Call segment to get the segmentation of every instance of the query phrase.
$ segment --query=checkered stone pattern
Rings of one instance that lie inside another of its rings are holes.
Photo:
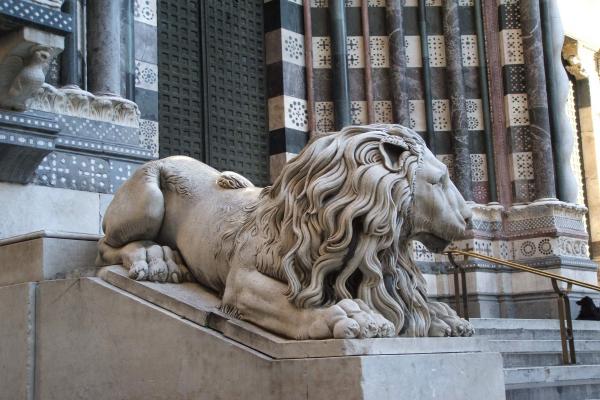
[[[461,34],[460,40],[468,125],[471,138],[472,185],[475,202],[486,204],[489,200],[488,182],[483,113],[479,77],[478,39],[474,19],[474,1],[462,0],[459,3],[459,22]],[[441,1],[427,1],[429,67],[431,76],[433,123],[435,134],[436,155],[449,165],[453,159],[452,132],[450,103],[447,92],[446,49],[443,28],[443,13]],[[418,22],[418,1],[406,1],[404,11],[405,52],[407,60],[408,92],[412,98],[409,101],[410,127],[420,133],[426,134],[426,109],[422,84],[422,56]]]
[[[502,66],[505,110],[505,124],[509,143],[511,147],[510,168],[514,203],[520,203],[532,201],[535,197],[534,172],[532,160],[532,150],[529,123],[529,115],[521,29],[519,1],[500,1],[498,5],[500,58]]]
[[[157,0],[135,0],[134,8],[135,54],[135,98],[141,113],[139,136],[139,144],[144,148],[152,152],[153,157],[158,158],[159,152],[158,95],[158,61],[157,52],[158,44],[157,37],[158,33],[157,28],[158,19]]]
[[[285,132],[272,137],[271,154],[288,153],[297,154],[304,143],[300,138],[307,130],[304,113],[306,103],[303,38],[302,8],[294,3],[280,0],[265,2],[266,17],[271,16],[270,21],[265,21],[268,72],[269,78],[269,118],[271,131]],[[488,179],[485,150],[482,101],[479,86],[479,61],[473,2],[466,0],[459,3],[462,55],[469,130],[472,136],[471,144],[473,185],[476,202],[488,203]],[[428,46],[432,88],[432,105],[437,154],[452,155],[452,128],[447,83],[445,43],[443,29],[442,1],[432,0],[427,2],[428,26]],[[329,11],[327,0],[310,0],[312,25],[312,53],[313,63],[315,128],[317,132],[333,131],[335,118],[331,91],[332,69]],[[368,46],[372,76],[374,123],[393,123],[389,43],[387,34],[385,1],[371,0],[368,4],[370,37]],[[351,120],[354,125],[369,122],[364,79],[367,46],[365,42],[361,18],[361,2],[357,0],[346,0],[345,5]],[[426,111],[422,82],[422,60],[418,21],[418,1],[406,1],[404,11],[404,28],[407,63],[406,77],[408,82],[410,127],[423,134],[426,130]],[[280,26],[271,26],[276,19],[280,20]]]
[[[315,97],[316,132],[326,132],[334,129],[334,122],[333,105],[331,95],[331,42],[329,29],[328,0],[311,0],[313,66]],[[392,107],[389,74],[390,61],[388,36],[385,27],[385,1],[379,0],[370,0],[368,4],[370,21],[369,28],[370,39],[368,45],[373,82],[373,123],[392,123]],[[365,124],[369,122],[365,88],[365,77],[366,44],[364,39],[361,18],[361,2],[357,0],[347,0],[345,12],[346,16],[348,65],[351,118],[352,124]]]
[[[298,153],[307,142],[309,130],[308,117],[308,106],[306,98],[306,88],[305,51],[302,1],[282,0],[273,0],[264,3],[265,54],[267,69],[268,117],[269,124],[270,166],[271,181],[275,179],[279,174],[286,161],[293,155]],[[319,59],[314,50],[315,44],[313,40],[313,57],[316,63],[320,62],[324,65],[330,65],[330,55]],[[318,43],[322,49],[329,49],[329,43]]]

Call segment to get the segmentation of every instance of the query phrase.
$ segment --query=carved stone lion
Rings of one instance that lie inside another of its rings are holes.
[[[433,251],[440,251],[451,241],[462,236],[472,212],[449,178],[446,166],[435,158],[417,133],[398,125],[346,127],[343,131],[315,137],[284,169],[273,185],[261,190],[236,173],[218,171],[194,159],[178,156],[146,163],[118,190],[104,217],[103,226],[106,235],[100,242],[99,263],[103,265],[123,263],[133,279],[166,282],[179,282],[192,279],[221,294],[223,311],[288,338],[304,339],[404,336],[470,336],[473,332],[471,325],[443,303],[427,301],[425,279],[410,257],[409,242],[416,238]]]

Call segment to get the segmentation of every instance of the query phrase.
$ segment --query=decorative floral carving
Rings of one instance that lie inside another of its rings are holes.
[[[60,9],[64,1],[65,0],[31,0],[32,2],[45,6],[53,8]]]
[[[76,86],[67,86],[59,89],[44,83],[37,93],[32,97],[28,103],[28,107],[38,110],[108,122],[126,126],[139,127],[139,121],[140,113],[136,104],[132,101],[115,96],[103,95],[95,95],[81,89]]]

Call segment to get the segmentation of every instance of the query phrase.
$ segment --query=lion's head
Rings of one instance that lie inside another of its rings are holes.
[[[264,189],[259,200],[249,211],[245,225],[266,239],[257,254],[258,269],[287,282],[289,299],[301,307],[313,307],[331,304],[345,298],[360,298],[395,324],[398,333],[405,332],[410,335],[424,336],[429,328],[430,318],[426,298],[424,278],[411,259],[408,242],[416,238],[435,251],[441,250],[448,242],[457,238],[464,232],[471,211],[449,178],[447,169],[427,148],[418,133],[398,125],[373,125],[346,128],[341,131],[320,136],[312,140],[299,155],[287,164],[273,185]]]

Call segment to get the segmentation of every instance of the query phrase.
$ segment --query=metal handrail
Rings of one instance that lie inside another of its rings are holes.
[[[474,252],[454,249],[442,252],[447,255],[454,269],[454,284],[456,311],[460,313],[461,306],[460,301],[462,298],[462,315],[465,319],[469,320],[468,299],[465,269],[455,261],[454,256],[461,255],[465,257],[464,261],[471,257],[490,262],[551,279],[553,289],[557,295],[562,351],[563,364],[576,364],[576,357],[570,307],[569,293],[574,285],[582,287],[600,292],[600,287],[586,282],[573,279],[518,263],[480,254]],[[566,289],[562,289],[558,286],[558,282],[563,282],[567,284]],[[459,287],[459,274],[461,279],[461,287]]]

